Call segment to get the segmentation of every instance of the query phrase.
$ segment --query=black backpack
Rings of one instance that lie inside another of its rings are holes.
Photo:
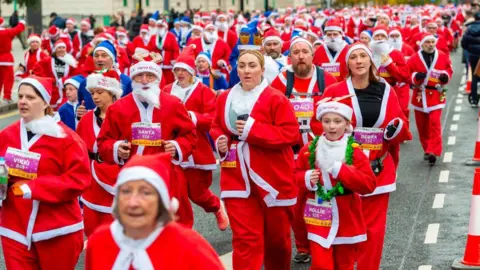
[[[294,72],[287,70],[286,73],[286,77],[287,81],[286,90],[285,94],[288,99],[291,95],[293,90],[294,81],[295,75],[294,77]],[[323,69],[316,66],[314,67],[317,69],[317,83],[319,90],[319,96],[323,95],[325,87],[324,73]]]

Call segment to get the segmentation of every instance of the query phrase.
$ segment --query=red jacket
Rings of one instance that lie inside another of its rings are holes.
[[[410,74],[403,54],[399,50],[392,49],[388,56],[392,59],[388,61],[383,65],[378,68],[378,75],[386,80],[389,84],[394,86],[397,83],[401,83],[409,81]]]
[[[324,68],[328,72],[332,74],[338,80],[336,81],[341,81],[345,79],[348,75],[348,68],[346,64],[346,54],[348,50],[348,46],[347,44],[333,57],[330,53],[327,46],[325,45],[318,47],[314,54],[313,60],[313,64]]]
[[[25,71],[23,75],[22,76],[23,78],[28,77],[33,70],[37,62],[49,57],[48,54],[40,49],[38,49],[34,52],[31,52],[31,50],[27,50],[24,55]]]
[[[85,145],[77,134],[61,123],[57,123],[65,130],[66,138],[56,138],[45,135],[35,135],[31,140],[27,142],[27,132],[22,120],[14,123],[0,132],[0,155],[4,157],[9,147],[25,151],[36,153],[41,155],[38,165],[37,177],[26,182],[31,191],[31,198],[24,198],[14,195],[11,188],[8,189],[8,194],[0,212],[0,235],[11,239],[30,247],[30,243],[49,239],[79,231],[83,229],[83,219],[79,205],[78,198],[90,184],[90,170],[88,162],[88,157]],[[9,182],[13,183],[27,179],[10,175]],[[31,239],[26,238],[31,232]]]
[[[137,47],[138,47],[146,49],[148,49],[148,46],[149,42],[148,40],[146,44],[145,44],[141,36],[137,36],[133,39],[132,44],[133,42],[134,52]]]
[[[411,102],[412,106],[415,110],[422,111],[427,113],[434,110],[444,108],[446,102],[446,98],[441,99],[442,93],[436,89],[437,85],[441,88],[448,83],[444,84],[440,83],[438,76],[443,73],[447,75],[450,82],[453,72],[452,65],[449,56],[436,48],[434,55],[434,58],[430,67],[427,69],[426,65],[421,52],[418,52],[409,59],[408,64],[411,75],[411,82],[414,87],[414,91]],[[427,73],[427,77],[422,81],[417,81],[414,76],[419,72]]]
[[[49,39],[43,39],[41,45],[41,47],[42,49],[47,51],[49,55],[52,55],[52,50],[54,46],[54,42],[53,42]],[[72,44],[68,35],[66,36],[60,36],[60,38],[66,45],[66,50],[67,52],[71,52],[72,50]],[[76,56],[74,55],[73,55],[74,57]]]
[[[411,46],[404,42],[403,42],[402,46],[401,51],[403,54],[405,58],[405,61],[409,61],[407,60],[416,53]]]
[[[233,50],[237,44],[238,38],[237,34],[234,31],[230,30],[226,31],[228,32],[224,32],[219,30],[218,33],[219,38],[223,40],[229,47],[231,52]]]
[[[83,44],[82,41],[81,35],[81,31],[77,31],[77,32],[74,37],[72,43],[72,55],[78,59],[80,58],[80,54],[84,46],[88,44]]]
[[[179,53],[179,45],[177,41],[176,37],[172,32],[167,32],[161,40],[157,39],[157,35],[153,35],[150,39],[148,46],[148,50],[152,52],[161,53],[163,57],[163,62],[161,66],[164,69],[173,69],[173,61],[178,57]]]
[[[353,155],[353,164],[349,165],[336,161],[332,173],[321,171],[321,177],[324,187],[328,190],[340,181],[344,187],[353,193],[334,197],[331,201],[332,205],[332,223],[331,227],[316,226],[311,224],[306,217],[306,223],[308,234],[308,239],[315,242],[328,249],[331,245],[360,243],[367,240],[366,231],[366,227],[363,219],[361,201],[359,194],[367,194],[373,192],[375,188],[376,179],[370,165],[369,159],[360,148],[354,148]],[[310,175],[312,171],[309,164],[309,144],[303,147],[300,151],[299,157],[296,161],[296,181],[300,189],[306,192],[307,202],[315,201],[315,191],[318,187],[312,187],[310,181]],[[345,141],[348,140],[347,133],[341,140]],[[318,164],[316,164],[316,169],[319,169]]]
[[[218,70],[224,74],[228,82],[228,78],[230,70],[229,62],[229,58],[231,51],[229,47],[222,39],[218,39],[214,42],[209,50],[207,49],[203,38],[198,38],[189,40],[192,42],[187,45],[194,44],[195,46],[194,52],[196,58],[200,52],[206,52],[207,50],[210,52],[212,59],[212,70]],[[221,69],[218,65],[219,61],[223,63],[223,67]]]
[[[172,222],[162,228],[156,239],[152,239],[153,242],[143,249],[139,248],[134,249],[145,251],[150,259],[150,263],[153,269],[197,270],[205,269],[214,270],[219,270],[224,269],[218,255],[206,240],[195,231],[185,228],[177,223]],[[125,259],[120,256],[121,249],[118,243],[125,238],[122,233],[118,233],[118,221],[116,221],[110,225],[105,225],[101,227],[89,238],[86,252],[85,265],[85,270],[97,270],[112,269],[117,259]],[[128,269],[134,269],[131,265]]]
[[[392,158],[388,151],[390,144],[397,144],[406,140],[410,140],[411,136],[406,119],[395,93],[387,82],[383,97],[387,101],[382,103],[381,111],[377,122],[374,127],[384,129],[395,120],[399,121],[397,132],[388,140],[384,140],[383,145],[381,150],[370,150],[369,157],[370,160],[383,159],[383,169],[377,176],[377,187],[374,192],[368,195],[374,195],[391,192],[396,189],[396,169]],[[324,97],[342,97],[348,95],[354,95],[345,101],[346,104],[353,108],[352,127],[363,127],[362,115],[359,107],[357,98],[350,77],[346,80],[328,87],[326,91]],[[314,134],[323,134],[322,124],[316,118],[316,111],[311,121],[311,128]]]
[[[361,17],[357,18],[351,17],[347,25],[347,31],[346,35],[351,38],[357,40],[358,40],[360,33],[360,27],[363,23],[362,24],[362,19]]]
[[[181,164],[183,168],[194,168],[204,170],[216,170],[217,167],[216,162],[207,134],[210,130],[215,110],[216,95],[214,91],[202,83],[197,79],[192,87],[193,89],[185,98],[183,103],[196,127],[196,133],[198,138],[195,149],[192,155],[188,157],[188,161]],[[174,83],[166,86],[163,90],[171,95],[172,88],[176,81]]]
[[[227,158],[234,161],[235,166],[221,169],[220,183],[221,189],[221,198],[248,198],[251,194],[251,189],[256,189],[261,199],[263,199],[267,207],[295,205],[297,200],[297,190],[294,181],[294,158],[291,146],[297,143],[297,139],[299,126],[295,117],[292,106],[284,94],[269,86],[264,79],[259,86],[262,90],[247,120],[242,136],[236,137],[240,134],[232,127],[229,118],[232,101],[231,96],[233,91],[243,91],[239,85],[220,94],[217,100],[215,116],[210,134],[216,143],[221,135],[227,137],[229,148],[236,144],[236,155],[228,158],[228,153],[220,158],[222,162]],[[264,166],[267,162],[270,166]]]
[[[12,42],[15,37],[19,34],[24,31],[25,27],[25,21],[21,20],[18,25],[13,28],[0,28],[0,66],[14,66],[14,58],[12,53]]]
[[[443,36],[437,34],[437,40],[436,47],[437,49],[442,51],[446,54],[449,55],[450,51],[447,42]],[[410,43],[414,45],[412,47],[417,51],[421,49],[419,46],[419,42],[420,42],[422,38],[423,32],[419,32],[412,37],[412,42]]]

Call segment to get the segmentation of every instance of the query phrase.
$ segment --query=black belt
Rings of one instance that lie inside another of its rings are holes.
[[[438,91],[439,90],[435,87],[431,86],[425,86],[425,89]]]
[[[344,187],[344,193],[342,194],[337,194],[336,197],[342,196],[354,194],[352,193],[354,192]]]
[[[94,160],[100,163],[103,162],[100,157],[99,153],[96,153],[88,152],[89,158],[90,160]]]
[[[377,177],[381,172],[382,172],[384,167],[383,162],[386,157],[388,152],[383,155],[383,156],[372,161],[370,161],[370,163],[372,170]]]

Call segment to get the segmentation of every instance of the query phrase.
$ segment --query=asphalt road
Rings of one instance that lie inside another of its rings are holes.
[[[444,145],[444,155],[438,161],[436,167],[430,168],[423,159],[423,152],[419,143],[412,113],[410,126],[414,139],[401,146],[401,161],[398,172],[397,190],[391,193],[385,242],[381,269],[397,269],[401,270],[422,269],[449,269],[453,261],[463,256],[469,219],[471,192],[474,168],[463,166],[464,161],[472,157],[477,134],[477,110],[469,107],[465,96],[458,94],[464,67],[459,53],[451,55],[455,72],[447,94],[447,106],[444,110],[442,118]],[[206,213],[201,209],[194,205],[195,217],[194,229],[203,235],[212,245],[227,264],[231,258],[231,231],[221,232],[216,228],[214,215]],[[18,115],[0,115],[0,129],[18,119]],[[215,172],[212,190],[219,195],[218,172]],[[292,269],[308,269],[308,265],[293,264]],[[76,268],[83,269],[83,253]],[[3,256],[0,256],[0,270],[3,265]]]

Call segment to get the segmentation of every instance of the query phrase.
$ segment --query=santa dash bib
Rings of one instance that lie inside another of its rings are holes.
[[[385,66],[381,66],[378,68],[378,72],[379,74],[382,78],[386,78],[391,77],[391,75],[388,71]]]
[[[41,155],[37,153],[27,151],[23,151],[12,147],[8,147],[5,157],[6,164],[8,168],[9,175],[18,177],[26,179],[33,179],[37,178],[38,168]]]
[[[230,148],[228,152],[227,156],[223,162],[221,162],[221,167],[224,168],[236,168],[236,160],[237,148],[237,144],[231,144]]]
[[[383,144],[384,133],[384,129],[380,128],[361,128],[359,127],[354,129],[354,137],[355,141],[359,143],[363,151],[364,150],[382,150]]]
[[[332,203],[329,201],[324,201],[320,200],[316,194],[315,199],[311,198],[307,200],[304,212],[304,219],[306,224],[314,226],[331,228],[332,224],[332,220],[333,216],[332,211]]]
[[[339,77],[340,75],[340,63],[322,63],[322,68],[329,73],[336,77]]]
[[[161,127],[160,123],[137,122],[132,124],[132,144],[140,146],[161,146],[162,144]]]
[[[432,69],[429,73],[429,81],[435,83],[439,83],[439,78],[442,73],[442,72],[436,69]]]
[[[294,109],[295,114],[296,118],[310,118],[313,116],[314,112],[314,108],[313,99],[309,98],[305,98],[303,99],[290,99],[290,103],[291,102]]]

